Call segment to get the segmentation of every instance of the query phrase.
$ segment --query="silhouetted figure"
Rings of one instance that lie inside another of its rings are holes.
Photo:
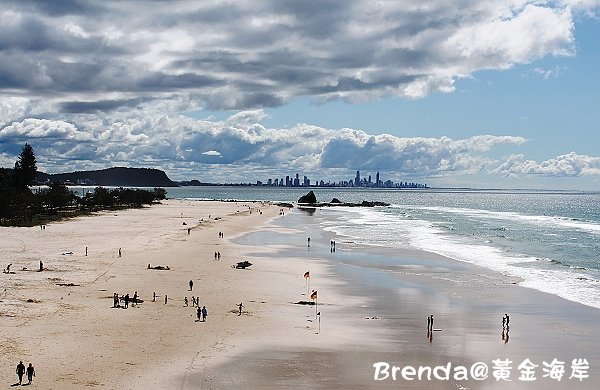
[[[186,297],[184,297],[184,303],[186,307],[189,306],[188,303],[188,298]]]
[[[202,313],[202,311],[200,307],[198,305],[197,312],[197,321],[200,321]]]
[[[203,306],[201,310],[202,317],[202,321],[205,322],[207,315],[207,310],[205,306]]]
[[[22,378],[24,374],[26,369],[25,366],[21,360],[20,362],[16,367],[16,372],[18,376],[19,380],[19,385],[23,384],[22,383]]]
[[[193,287],[193,280],[190,280],[189,283],[189,290],[192,291]]]
[[[221,256],[220,252],[217,252],[217,260],[220,260]]]
[[[237,305],[239,308],[239,312],[238,316],[241,316],[242,312],[242,308],[244,307],[242,303],[241,301],[239,305]]]
[[[430,331],[431,327],[431,318],[429,315],[427,318],[427,335],[429,336]]]
[[[217,253],[215,250],[214,256],[214,260],[217,260]]]
[[[156,300],[156,292],[153,292],[153,298],[152,302],[155,302]]]
[[[30,385],[34,376],[35,376],[35,370],[31,363],[29,363],[29,365],[27,368],[26,373],[27,371],[28,384]]]
[[[507,314],[505,314],[506,320],[506,326],[508,330],[509,327],[509,315]]]
[[[40,259],[39,266],[39,270],[40,272],[43,271],[43,263]]]
[[[502,317],[502,327],[504,331],[506,324],[506,315]]]
[[[433,330],[434,322],[434,318],[433,313],[430,317],[431,321],[430,322],[430,331],[432,334]]]
[[[120,249],[119,247],[118,254],[119,259],[122,255],[121,247]]]
[[[310,237],[308,237],[307,242],[307,246],[310,247],[310,240],[311,242]]]
[[[168,297],[169,296],[165,295],[164,304],[167,304]]]
[[[126,309],[128,308],[129,300],[130,299],[129,294],[126,294],[124,298],[124,308]]]
[[[188,228],[187,231],[188,236],[190,234],[190,230],[192,229]]]
[[[10,273],[10,268],[12,265],[12,263],[8,264],[6,269],[6,273]]]
[[[136,290],[134,293],[134,294],[132,302],[132,306],[137,306],[137,301],[138,295]]]
[[[86,245],[85,250],[85,256],[88,256],[88,248]]]
[[[113,307],[116,308],[120,306],[119,302],[119,298],[118,293],[114,293],[113,296]]]

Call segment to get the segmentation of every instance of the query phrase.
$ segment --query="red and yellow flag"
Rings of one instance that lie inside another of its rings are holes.
[[[308,271],[304,273],[304,278],[309,278],[310,276],[310,275],[309,271]]]
[[[316,300],[317,298],[317,292],[318,291],[314,290],[313,291],[311,294],[311,298],[312,300]]]

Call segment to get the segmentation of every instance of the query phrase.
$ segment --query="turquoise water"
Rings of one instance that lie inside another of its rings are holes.
[[[600,193],[536,191],[511,191],[429,190],[409,191],[353,189],[313,189],[319,201],[328,201],[335,197],[348,202],[359,202],[363,200],[376,200],[391,203],[389,208],[324,208],[320,214],[319,223],[323,229],[361,244],[392,248],[400,247],[422,249],[481,266],[522,280],[521,285],[558,295],[569,300],[600,308]],[[240,187],[186,187],[167,190],[171,198],[295,201],[308,189]]]

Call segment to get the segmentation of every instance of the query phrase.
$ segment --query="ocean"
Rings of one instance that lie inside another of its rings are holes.
[[[323,208],[316,221],[322,229],[361,245],[394,248],[420,249],[486,268],[520,280],[519,285],[559,296],[565,299],[600,309],[600,193],[552,191],[476,190],[434,190],[334,189],[314,188],[318,201],[329,201],[335,197],[345,202],[378,201],[390,203],[390,207],[362,208]],[[168,189],[168,197],[181,199],[264,200],[294,202],[309,190],[304,188],[235,187],[183,187]]]

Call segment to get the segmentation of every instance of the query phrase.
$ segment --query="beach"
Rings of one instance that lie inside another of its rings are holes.
[[[151,207],[111,212],[30,228],[0,228],[0,257],[14,273],[0,275],[0,321],[3,331],[0,347],[1,379],[7,388],[16,382],[15,366],[20,360],[37,368],[33,385],[44,389],[139,389],[318,388],[466,388],[470,389],[539,388],[592,388],[600,359],[595,329],[600,320],[599,310],[520,286],[517,279],[423,251],[366,247],[319,229],[314,221],[325,214],[284,208],[262,202],[233,202],[170,200]],[[401,377],[376,380],[374,365],[381,361],[397,366],[467,366],[484,361],[489,367],[489,378],[482,380],[406,380]],[[555,360],[565,361],[565,375],[561,381],[543,376],[543,363]],[[496,380],[492,369],[494,359],[512,360],[511,378]],[[113,307],[113,293],[134,295],[144,301],[127,309]],[[587,359],[590,378],[570,378],[573,359]],[[527,359],[536,366],[536,381],[520,381],[518,366]],[[192,306],[192,295],[209,311],[205,322],[197,321],[197,311]],[[504,338],[501,320],[504,313],[510,313],[510,340]],[[434,332],[429,336],[425,321],[432,313],[435,318]],[[231,266],[244,259],[254,264],[246,269],[235,269]],[[297,304],[311,301],[311,290],[317,290],[317,306]],[[336,252],[331,251],[331,241],[336,240]],[[45,270],[38,271],[41,260]]]

